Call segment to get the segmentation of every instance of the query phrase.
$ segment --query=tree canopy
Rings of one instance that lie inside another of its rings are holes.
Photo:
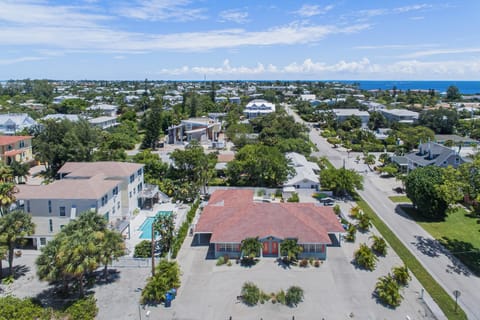
[[[445,216],[448,204],[436,187],[436,186],[444,183],[443,169],[436,166],[428,166],[424,167],[420,167],[415,169],[408,174],[405,181],[406,193],[416,208],[419,214],[429,218],[434,218],[439,219]]]
[[[324,189],[333,191],[335,195],[343,196],[354,193],[355,189],[363,190],[363,177],[352,169],[340,168],[338,169],[331,167],[328,168],[326,168],[320,172],[320,180]]]

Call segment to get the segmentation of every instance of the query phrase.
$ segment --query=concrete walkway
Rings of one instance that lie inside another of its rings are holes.
[[[397,236],[441,286],[453,297],[453,291],[458,290],[462,293],[458,303],[466,313],[469,319],[480,319],[480,279],[474,275],[462,264],[458,261],[419,225],[397,209],[396,205],[388,197],[391,189],[384,186],[383,178],[374,173],[366,173],[364,177],[364,190],[358,192],[362,197]],[[340,149],[335,149],[321,136],[319,131],[312,129],[310,133],[310,139],[316,144],[319,151],[312,155],[317,156],[326,156],[335,167],[340,167],[345,163],[352,163],[352,155],[348,156],[347,152]],[[289,113],[295,117],[296,121],[304,123],[293,111]]]

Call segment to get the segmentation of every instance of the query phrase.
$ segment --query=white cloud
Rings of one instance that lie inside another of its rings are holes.
[[[248,16],[248,12],[240,10],[241,9],[234,9],[230,10],[220,11],[219,16],[221,22],[227,22],[231,21],[240,24],[244,24],[248,22],[249,22]]]
[[[387,49],[405,49],[420,48],[435,47],[439,45],[435,44],[388,44],[386,45],[371,45],[355,46],[354,49],[370,50]]]
[[[422,9],[431,8],[432,6],[433,5],[423,4],[415,4],[417,5],[412,5],[408,6],[398,7],[393,9],[393,12],[398,13],[404,13],[412,11],[417,11]]]
[[[332,5],[328,5],[324,7],[317,5],[304,4],[301,8],[296,11],[293,12],[293,13],[303,17],[310,17],[322,14],[324,14],[329,11],[333,9],[335,7]]]
[[[382,8],[378,8],[365,10],[361,10],[353,14],[355,16],[359,16],[367,18],[371,18],[371,17],[387,15],[394,14],[400,14],[417,11],[422,11],[420,10],[431,8],[432,6],[433,5],[423,4],[414,4],[416,5],[411,5],[407,6],[391,8],[392,9]]]
[[[28,56],[26,57],[21,57],[9,59],[0,59],[0,65],[8,65],[25,62],[31,61],[35,61],[47,59],[44,57],[40,57]]]
[[[124,17],[135,19],[153,21],[179,21],[181,22],[198,20],[202,19],[206,19],[204,8],[190,8],[189,5],[193,2],[189,0],[138,0],[133,3],[135,4],[122,5],[117,9],[118,14]]]
[[[475,47],[477,48],[455,48],[443,49],[429,50],[419,51],[409,54],[402,56],[405,58],[415,58],[431,56],[438,55],[457,54],[472,53],[480,53],[480,47]]]
[[[418,79],[424,80],[453,78],[464,79],[475,79],[480,70],[480,58],[467,61],[459,61],[453,60],[447,61],[427,62],[415,60],[403,60],[387,64],[372,63],[367,57],[356,61],[346,61],[342,60],[332,64],[318,61],[309,58],[300,63],[295,62],[282,66],[266,65],[258,61],[255,66],[232,66],[227,58],[219,67],[205,66],[184,66],[172,69],[165,68],[156,73],[167,77],[176,76],[183,78],[196,78],[200,75],[207,75],[214,78],[247,79],[251,78],[268,79],[276,79],[280,78],[287,79],[309,78],[314,79],[329,79],[333,76],[337,79],[409,79],[413,80]]]
[[[233,29],[215,30],[203,32],[193,32],[162,34],[150,34],[116,31],[98,26],[86,28],[76,27],[66,27],[60,28],[48,26],[39,27],[31,26],[18,26],[4,27],[0,29],[0,45],[42,45],[73,50],[129,52],[172,50],[198,51],[222,48],[233,48],[247,46],[289,45],[315,43],[330,35],[355,33],[369,28],[369,24],[361,24],[344,27],[339,27],[332,25],[311,25],[291,24],[260,31],[246,31],[242,29]]]

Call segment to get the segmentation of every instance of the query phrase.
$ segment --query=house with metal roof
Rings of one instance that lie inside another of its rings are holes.
[[[390,121],[393,121],[403,123],[413,123],[418,120],[419,116],[419,113],[417,112],[412,111],[404,109],[381,109],[380,111],[385,118]]]
[[[26,113],[9,113],[5,114],[0,114],[0,133],[8,135],[14,135],[18,132],[24,130],[22,129],[27,129],[37,124],[37,122]]]
[[[249,119],[256,118],[256,117],[265,115],[270,113],[275,112],[276,108],[274,104],[263,99],[255,99],[251,101],[245,106],[245,107],[243,111],[244,115]]]
[[[308,161],[305,156],[295,152],[286,153],[286,157],[294,170],[294,175],[289,176],[288,180],[284,183],[284,187],[293,187],[296,189],[311,189],[318,190],[320,186],[319,174],[320,170],[319,166],[316,163]]]
[[[326,259],[328,246],[340,245],[339,236],[344,230],[331,207],[319,206],[314,203],[279,203],[255,202],[253,189],[231,189],[229,190],[217,190],[212,194],[197,223],[194,228],[194,240],[198,245],[210,245],[216,258],[226,255],[232,258],[238,258],[242,256],[241,243],[245,238],[257,237],[262,244],[262,248],[258,255],[264,257],[280,257],[282,242],[287,239],[296,239],[303,250],[299,258],[311,258]]]

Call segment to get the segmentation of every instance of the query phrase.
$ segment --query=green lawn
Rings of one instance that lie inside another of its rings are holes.
[[[411,200],[406,196],[390,196],[389,198],[392,202],[397,203],[411,203]]]
[[[462,208],[448,214],[444,221],[429,221],[423,218],[412,208],[401,208],[406,212],[431,235],[438,240],[453,254],[471,269],[475,274],[480,275],[480,229],[479,218],[473,217],[466,211]]]
[[[455,302],[451,297],[433,278],[409,250],[374,212],[367,203],[360,198],[357,198],[357,203],[365,213],[372,217],[372,222],[388,243],[391,248],[395,251],[409,269],[415,276],[445,314],[448,319],[467,319],[467,318],[463,310],[459,307],[455,313]]]

